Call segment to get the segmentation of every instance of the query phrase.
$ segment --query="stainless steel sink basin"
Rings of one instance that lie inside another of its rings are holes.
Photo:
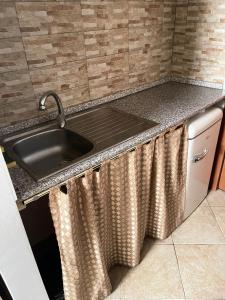
[[[30,136],[20,139],[12,145],[11,151],[20,165],[26,169],[31,176],[38,180],[43,178],[58,171],[63,169],[79,158],[87,153],[93,148],[93,144],[89,141],[83,137],[78,134],[67,129],[53,129],[34,134]]]
[[[66,128],[58,128],[54,121],[12,134],[4,138],[1,143],[5,148],[8,155],[13,159],[33,177],[37,181],[41,180],[67,168],[77,163],[121,142],[133,137],[138,134],[159,124],[155,122],[138,117],[116,109],[107,107],[108,108],[100,108],[78,113],[67,118]]]

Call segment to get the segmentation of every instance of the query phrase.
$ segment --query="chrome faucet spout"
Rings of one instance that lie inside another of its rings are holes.
[[[49,91],[45,93],[41,96],[39,103],[39,109],[42,111],[46,109],[46,101],[48,97],[52,96],[55,101],[57,105],[58,111],[58,116],[57,118],[60,128],[64,128],[66,124],[65,114],[64,111],[60,97],[53,91]]]

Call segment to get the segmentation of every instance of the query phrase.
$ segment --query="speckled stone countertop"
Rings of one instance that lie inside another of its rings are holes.
[[[108,106],[117,108],[144,118],[158,122],[158,125],[121,143],[109,148],[70,167],[66,170],[39,182],[35,182],[23,169],[18,166],[9,170],[17,195],[19,200],[24,200],[40,193],[61,182],[90,168],[98,165],[103,161],[111,158],[122,152],[127,150],[138,144],[146,141],[166,130],[183,122],[198,113],[204,109],[209,107],[225,98],[222,94],[222,90],[180,83],[168,82],[146,90],[136,93],[108,103],[103,104],[103,106]]]

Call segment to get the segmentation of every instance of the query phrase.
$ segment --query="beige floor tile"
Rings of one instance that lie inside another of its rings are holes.
[[[225,237],[225,207],[211,207],[212,210],[215,216],[219,226],[222,231]]]
[[[123,279],[121,283],[121,299],[136,300],[165,299],[177,299],[184,298],[183,290],[174,249],[173,245],[160,245],[152,244],[151,241],[146,241],[144,249],[142,253],[143,258],[140,264],[136,267],[130,270]]]
[[[214,191],[210,191],[210,192],[207,197],[207,200],[209,204],[209,206],[225,206],[225,192],[221,190],[218,190]]]
[[[190,217],[173,232],[172,237],[174,244],[225,244],[225,239],[221,230],[218,225],[210,207],[206,207],[201,205],[196,210]]]
[[[186,299],[196,299],[206,300],[213,299],[225,299],[225,245],[175,245],[177,255],[183,284],[185,292]]]

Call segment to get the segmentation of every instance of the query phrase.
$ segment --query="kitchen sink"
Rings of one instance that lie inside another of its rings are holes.
[[[89,141],[76,133],[64,128],[62,129],[54,129],[42,132],[20,140],[13,145],[12,150],[18,158],[19,157],[22,163],[27,166],[31,175],[38,179],[44,177],[47,172],[53,173],[67,165],[81,156],[89,152],[93,148],[93,144]]]
[[[32,128],[15,133],[4,138],[1,142],[9,157],[13,159],[37,181],[41,180],[57,173],[85,159],[95,155],[106,149],[111,147],[157,125],[154,121],[144,119],[110,107],[104,107],[74,114],[67,117],[66,123],[66,127],[60,129],[53,120],[45,124],[36,126]]]

